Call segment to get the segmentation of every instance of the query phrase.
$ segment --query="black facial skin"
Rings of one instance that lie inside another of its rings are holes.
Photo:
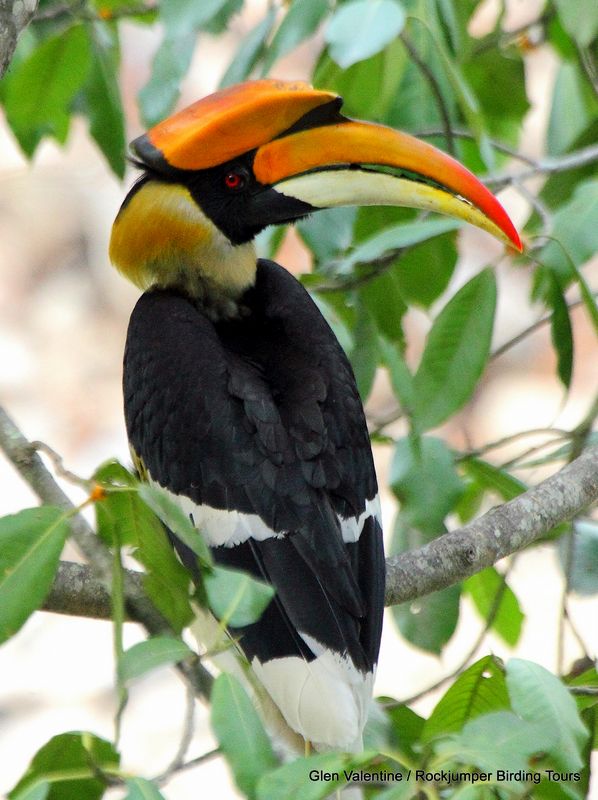
[[[189,190],[192,196],[202,210],[227,237],[234,244],[241,244],[251,240],[268,225],[293,221],[311,213],[314,209],[310,205],[278,193],[274,188],[259,183],[253,173],[253,163],[255,150],[216,167],[182,175],[179,179]],[[227,185],[239,179],[238,186],[234,187]]]

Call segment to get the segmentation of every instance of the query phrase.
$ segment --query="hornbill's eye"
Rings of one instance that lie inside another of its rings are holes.
[[[224,178],[224,183],[227,189],[228,190],[234,192],[238,191],[245,187],[248,179],[247,173],[243,170],[237,169],[235,170],[231,170],[227,172]]]

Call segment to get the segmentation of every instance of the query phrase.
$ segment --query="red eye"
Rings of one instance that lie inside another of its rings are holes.
[[[230,172],[226,174],[224,181],[227,188],[234,190],[241,188],[245,184],[246,180],[245,176],[238,172]]]

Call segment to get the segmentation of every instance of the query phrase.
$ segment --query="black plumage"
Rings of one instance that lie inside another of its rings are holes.
[[[271,581],[277,592],[260,621],[236,632],[248,657],[266,661],[294,654],[310,660],[316,656],[298,632],[304,633],[342,656],[348,656],[359,672],[371,672],[377,659],[383,606],[384,570],[380,523],[372,516],[366,516],[358,542],[343,542],[340,520],[361,515],[377,490],[365,418],[350,365],[333,333],[306,291],[288,272],[272,262],[260,260],[254,285],[241,297],[239,318],[211,321],[196,301],[174,289],[154,289],[142,295],[131,317],[125,356],[124,387],[126,424],[130,443],[153,479],[176,495],[187,496],[195,504],[258,516],[277,536],[250,538],[233,546],[213,547],[214,559]]]

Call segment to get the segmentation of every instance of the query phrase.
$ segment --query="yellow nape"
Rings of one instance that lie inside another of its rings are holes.
[[[193,295],[204,296],[214,293],[235,297],[239,295],[254,282],[256,269],[255,251],[252,244],[234,246],[202,211],[186,187],[176,184],[150,180],[133,192],[129,200],[124,203],[113,225],[109,250],[112,263],[127,278],[143,290],[155,286],[180,288]]]

